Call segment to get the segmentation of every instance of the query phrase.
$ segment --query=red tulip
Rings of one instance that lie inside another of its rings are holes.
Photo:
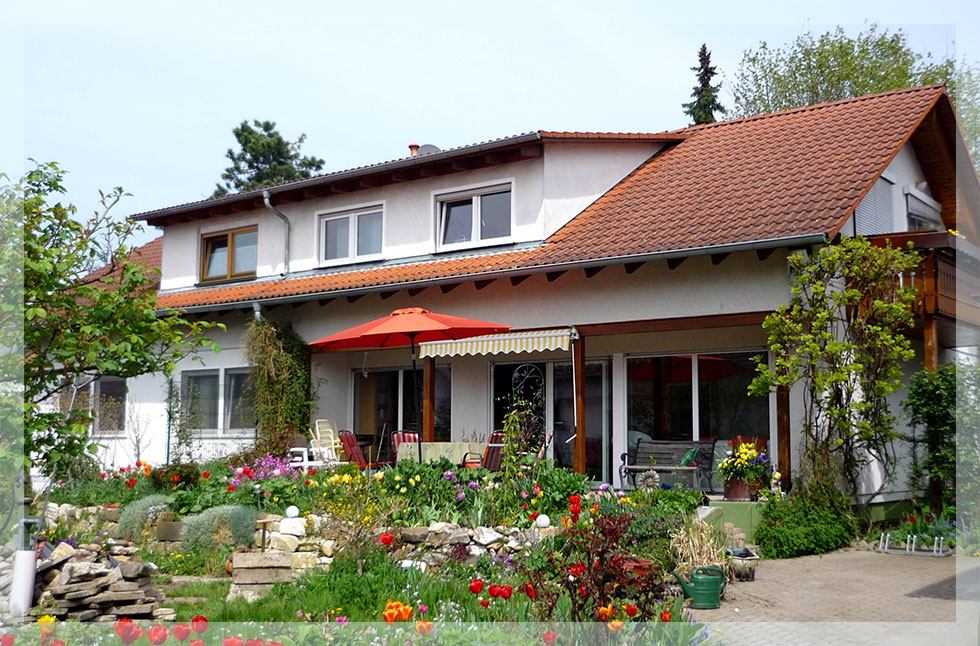
[[[194,639],[194,640],[189,641],[188,646],[205,646],[205,641],[202,639]]]
[[[487,607],[489,604],[489,600],[487,599],[484,599],[480,600],[480,605],[484,607]]]
[[[667,610],[663,610],[660,614],[659,618],[661,622],[670,622],[672,617],[671,611]]]
[[[501,590],[501,586],[494,584],[489,585],[489,593],[490,597],[496,598],[496,597],[500,596]]]
[[[626,613],[630,618],[635,617],[638,612],[638,607],[634,605],[630,604],[626,604],[624,607]]]
[[[508,585],[502,587],[500,591],[500,595],[503,599],[507,599],[511,598],[513,591],[512,586]]]
[[[577,494],[573,494],[568,497],[570,505],[571,504],[580,504],[581,500],[581,496]]]
[[[379,536],[380,543],[386,547],[391,546],[394,541],[394,535],[390,533],[384,533]]]
[[[481,593],[484,587],[484,582],[480,579],[473,579],[469,585],[469,589],[472,593],[476,595]]]
[[[134,624],[130,618],[122,618],[114,625],[114,630],[124,644],[131,644],[138,640],[143,635],[143,628]]]
[[[15,641],[15,636],[12,634],[5,634],[0,639],[0,646],[13,646]]]
[[[208,628],[208,619],[203,616],[194,616],[191,621],[192,631],[198,634],[202,634],[206,632]]]
[[[148,638],[153,645],[158,646],[166,642],[170,636],[170,629],[161,625],[153,625],[148,632]]]
[[[175,475],[171,478],[174,483],[178,483],[180,479],[180,477],[179,475]]]
[[[536,591],[532,583],[526,583],[523,588],[523,592],[532,600],[536,599]]]
[[[208,471],[204,471],[201,476],[204,479],[208,479],[210,476],[210,472]]]
[[[175,625],[173,630],[174,636],[178,641],[182,641],[187,640],[191,633],[191,628],[189,624],[181,622]]]
[[[245,646],[264,646],[264,641],[260,638],[252,638],[245,641]]]
[[[240,637],[226,637],[223,642],[224,646],[243,646],[245,641]]]
[[[229,485],[228,487],[228,491],[230,492],[234,492],[235,490],[235,486],[233,485]]]
[[[48,646],[66,646],[66,643],[62,640],[53,640],[49,642],[48,641]]]
[[[587,596],[587,588],[585,584],[581,584],[579,588],[579,595],[583,597]]]
[[[557,636],[554,632],[548,631],[543,634],[542,637],[543,642],[548,646],[551,646],[557,640]]]
[[[310,468],[308,471],[308,475],[313,476],[315,476],[317,472],[318,471],[314,468]]]

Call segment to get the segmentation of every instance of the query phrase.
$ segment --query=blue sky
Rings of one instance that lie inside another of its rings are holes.
[[[58,161],[68,172],[69,199],[85,214],[97,206],[97,189],[120,185],[133,195],[119,207],[122,215],[204,198],[211,193],[226,163],[225,151],[235,143],[230,130],[244,119],[270,119],[288,139],[307,134],[304,152],[324,158],[329,171],[405,156],[410,141],[450,147],[537,129],[655,131],[687,125],[681,107],[693,87],[697,48],[705,41],[719,70],[732,78],[744,51],[763,40],[781,46],[809,28],[818,33],[840,24],[854,34],[866,20],[905,30],[914,49],[980,60],[978,9],[971,2],[805,3],[731,3],[712,9],[709,3],[595,2],[497,2],[491,3],[377,2],[333,3],[205,2],[138,3],[136,2],[37,2],[14,19],[4,43],[6,101],[0,102],[0,123],[5,123],[0,171],[20,176],[27,157]],[[732,104],[724,82],[721,102]]]

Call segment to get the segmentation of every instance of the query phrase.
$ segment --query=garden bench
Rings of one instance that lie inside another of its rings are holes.
[[[635,489],[637,475],[647,471],[671,474],[675,476],[674,480],[689,480],[691,489],[701,489],[704,476],[711,471],[714,441],[673,441],[640,439],[636,447],[631,451],[621,455],[622,463],[618,470],[623,488],[627,487],[627,478]],[[684,456],[692,449],[698,450],[698,466],[681,466],[680,463]]]

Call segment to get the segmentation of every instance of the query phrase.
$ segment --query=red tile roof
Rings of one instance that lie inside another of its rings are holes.
[[[485,274],[540,271],[569,264],[635,259],[659,253],[685,255],[704,248],[812,236],[833,237],[867,191],[945,91],[944,86],[928,86],[885,93],[669,132],[680,141],[654,155],[542,244],[533,248],[406,263],[353,271],[336,271],[301,278],[277,279],[164,294],[159,297],[160,308],[178,308],[363,290],[388,286],[396,289],[427,282],[473,279]],[[553,138],[596,137],[599,133],[542,133]]]
[[[129,261],[135,263],[140,263],[150,269],[155,269],[159,270],[162,266],[162,251],[163,237],[162,235],[149,242],[139,247],[134,248],[128,256]],[[118,266],[114,271],[109,264],[100,269],[92,272],[83,278],[83,282],[91,278],[99,278],[111,274],[116,274],[119,270]],[[159,274],[155,277],[155,281],[151,288],[158,289],[160,284],[160,278]]]

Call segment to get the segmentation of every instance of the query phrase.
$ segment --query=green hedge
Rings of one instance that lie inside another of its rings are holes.
[[[201,549],[212,549],[227,541],[236,546],[249,546],[253,542],[258,512],[254,509],[236,505],[223,505],[208,509],[197,515],[186,517],[183,522],[181,541],[184,550]]]

